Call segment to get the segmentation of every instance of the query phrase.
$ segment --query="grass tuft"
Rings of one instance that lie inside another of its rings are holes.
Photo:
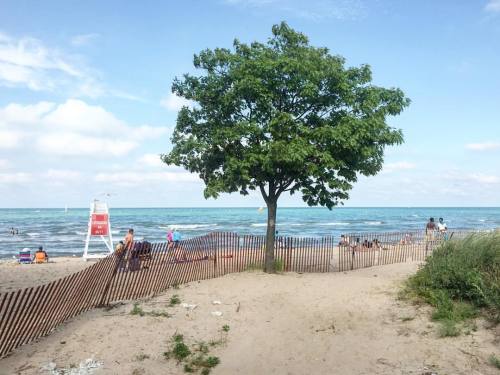
[[[158,311],[154,310],[149,312],[144,311],[139,305],[138,303],[134,303],[133,308],[130,312],[131,315],[137,315],[142,317],[144,316],[163,317],[170,318],[171,316],[170,314],[164,311]]]
[[[142,353],[138,355],[136,355],[135,360],[138,361],[143,361],[150,358],[150,356],[146,354]]]
[[[138,303],[134,303],[133,308],[130,313],[131,315],[135,315],[144,316],[145,314],[141,307],[140,307]]]
[[[499,369],[500,369],[500,358],[493,354],[491,354],[491,356],[489,358],[489,363],[493,366]]]
[[[172,337],[172,346],[171,350],[163,353],[164,357],[168,360],[174,358],[180,363],[183,363],[184,372],[189,373],[195,373],[199,371],[202,374],[209,374],[211,369],[220,363],[220,359],[217,357],[208,355],[210,349],[209,345],[204,342],[199,342],[192,346],[191,350],[184,341],[184,335],[175,333]]]
[[[284,271],[284,263],[282,259],[280,258],[276,258],[273,265],[276,272],[280,272],[280,273]]]
[[[169,305],[171,307],[172,307],[181,303],[181,301],[178,295],[174,295],[170,298]]]
[[[173,349],[172,348],[172,353],[175,359],[179,361],[181,361],[187,357],[191,354],[191,352],[187,345],[183,342],[177,342],[176,344],[175,342]]]
[[[250,263],[245,267],[244,271],[250,271],[248,272],[255,271],[261,271],[263,270],[263,266],[262,264],[254,263]]]
[[[439,337],[455,337],[460,335],[461,331],[456,322],[452,320],[442,320],[440,323],[439,329],[438,333]]]

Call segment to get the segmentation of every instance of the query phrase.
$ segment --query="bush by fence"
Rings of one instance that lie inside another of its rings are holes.
[[[264,259],[265,237],[249,235],[242,236],[232,233],[212,233],[207,235],[181,241],[177,247],[169,249],[166,243],[153,243],[150,253],[133,256],[113,254],[79,272],[43,285],[0,294],[0,359],[18,347],[48,334],[63,322],[87,310],[122,300],[130,300],[157,294],[174,285],[216,277],[253,268],[263,268]],[[295,272],[329,272],[350,270],[377,265],[424,259],[443,238],[426,238],[423,232],[347,235],[340,244],[332,237],[314,238],[295,238],[277,237],[275,256],[280,271]],[[457,232],[456,236],[463,236],[466,232]]]

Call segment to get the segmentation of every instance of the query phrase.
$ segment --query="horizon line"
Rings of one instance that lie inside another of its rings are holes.
[[[251,209],[268,208],[265,206],[216,206],[212,207],[194,206],[111,206],[108,208],[123,209],[229,209],[239,209],[246,208]],[[414,208],[418,209],[421,208],[500,208],[500,206],[337,206],[332,208],[332,210],[337,209],[362,208],[405,208],[409,209]],[[64,206],[42,207],[0,207],[0,210],[19,209],[64,209]],[[278,209],[282,208],[303,209],[328,209],[327,207],[317,206],[278,206]],[[68,209],[87,209],[90,207],[75,206],[73,207],[67,206]]]

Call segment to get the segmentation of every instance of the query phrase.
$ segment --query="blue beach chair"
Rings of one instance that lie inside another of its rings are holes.
[[[28,264],[32,263],[31,253],[29,249],[24,249],[19,252],[18,261],[21,264]]]

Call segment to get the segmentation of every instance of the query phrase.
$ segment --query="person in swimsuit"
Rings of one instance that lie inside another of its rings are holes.
[[[131,229],[129,229],[127,235],[126,235],[124,240],[125,250],[131,250],[133,246],[134,240],[134,231],[131,227]]]

